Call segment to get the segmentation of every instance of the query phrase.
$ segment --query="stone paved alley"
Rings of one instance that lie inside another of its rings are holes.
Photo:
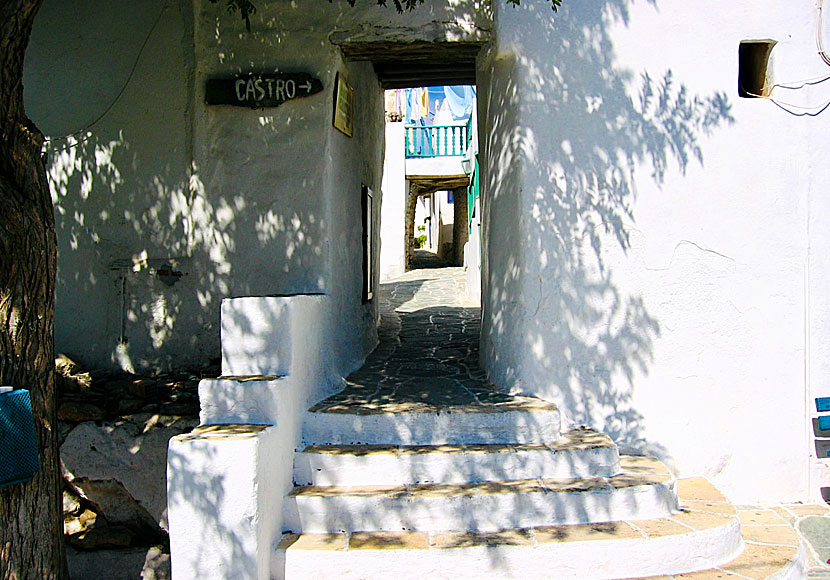
[[[489,383],[479,364],[480,305],[466,296],[464,268],[458,267],[442,267],[438,258],[419,251],[419,267],[381,285],[379,295],[380,304],[379,345],[361,368],[347,377],[347,388],[310,409],[316,411],[366,414],[443,409],[471,411],[482,410],[506,410],[518,407],[547,407],[547,403],[537,399],[511,396],[496,389]]]

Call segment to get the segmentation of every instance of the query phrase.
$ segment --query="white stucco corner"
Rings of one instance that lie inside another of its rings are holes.
[[[222,376],[290,375],[301,371],[296,367],[309,359],[307,354],[298,351],[308,344],[306,339],[322,322],[315,319],[315,314],[321,313],[325,296],[317,294],[312,295],[264,296],[229,298],[222,301],[221,325],[222,349]]]
[[[241,429],[178,436],[170,440],[168,449],[167,480],[172,572],[175,580],[269,580],[270,552],[280,526],[279,507],[284,490],[270,479],[281,475],[274,470],[284,469],[290,474],[290,468],[274,460],[279,448],[277,429],[273,427],[245,430],[243,425]]]
[[[385,130],[385,154],[383,171],[380,234],[380,281],[403,274],[405,270],[405,261],[407,188],[405,150],[405,127],[403,122],[387,122]]]
[[[200,424],[245,423],[243,424],[264,424],[276,422],[278,418],[280,395],[280,389],[286,389],[291,382],[286,376],[271,379],[253,380],[234,378],[204,379],[199,383]]]

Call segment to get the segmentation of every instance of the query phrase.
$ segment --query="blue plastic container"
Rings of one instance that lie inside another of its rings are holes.
[[[7,392],[0,393],[0,487],[30,481],[39,468],[38,451],[29,390],[20,389]]]

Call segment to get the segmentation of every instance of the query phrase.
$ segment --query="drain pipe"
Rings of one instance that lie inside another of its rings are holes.
[[[126,311],[127,307],[126,294],[126,274],[121,274],[121,309],[120,332],[119,343],[123,345],[127,343],[126,334]]]

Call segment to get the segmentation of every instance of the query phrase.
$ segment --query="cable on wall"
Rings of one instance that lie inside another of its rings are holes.
[[[60,137],[53,137],[45,139],[45,144],[50,144],[55,141],[64,140],[87,132],[100,121],[113,109],[125,92],[133,77],[149,40],[161,19],[168,6],[168,0],[165,0],[160,9],[139,50],[126,80],[114,98],[102,113],[84,127],[76,131]],[[61,149],[54,151],[58,153],[74,148],[90,139],[93,135],[89,134],[73,143]]]
[[[824,63],[830,66],[830,56],[825,52],[823,44],[823,4],[824,0],[818,0],[818,13],[816,33],[816,40],[818,53]]]

